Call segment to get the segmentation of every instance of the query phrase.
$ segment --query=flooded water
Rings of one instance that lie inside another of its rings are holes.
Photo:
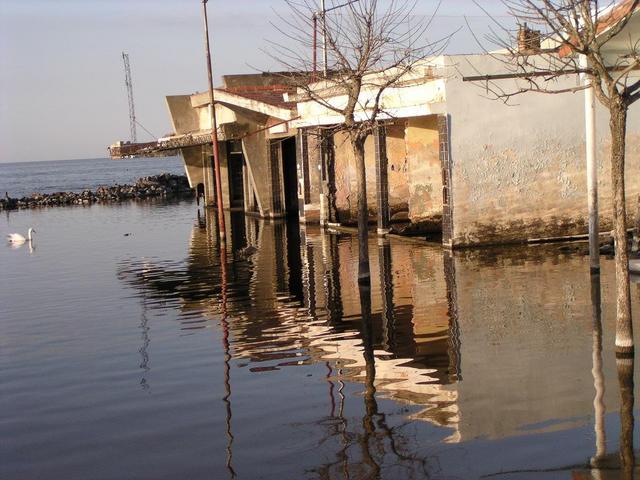
[[[155,157],[153,158],[139,158],[119,160],[115,161],[107,158],[101,159],[71,160],[10,163],[0,163],[0,195],[4,196],[5,192],[13,198],[18,198],[35,193],[51,193],[63,191],[78,192],[88,189],[93,190],[100,186],[118,184],[132,184],[141,177],[155,175],[163,172],[184,175],[184,167],[181,157]]]
[[[352,236],[239,216],[227,217],[231,231],[224,262],[220,258],[213,212],[199,214],[194,203],[150,203],[5,212],[0,219],[0,234],[36,228],[34,247],[0,249],[0,478],[183,479],[330,479],[481,478],[552,479],[623,478],[617,467],[619,453],[640,440],[629,402],[635,392],[628,368],[614,356],[614,277],[612,260],[603,259],[601,282],[590,282],[588,258],[554,245],[450,254],[435,246],[371,238],[372,289],[360,292],[357,286],[357,243]],[[632,285],[634,316],[640,319],[640,287]]]

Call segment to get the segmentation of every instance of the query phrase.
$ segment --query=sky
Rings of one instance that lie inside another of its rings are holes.
[[[108,145],[116,141],[129,139],[128,107],[121,53],[125,50],[129,54],[132,68],[136,113],[139,122],[156,137],[170,133],[171,127],[164,99],[166,95],[191,93],[206,90],[207,78],[203,41],[202,10],[201,0],[0,0],[0,163],[106,157]],[[284,0],[209,0],[209,9],[215,75],[217,80],[224,74],[279,70],[281,66],[262,51],[268,41],[282,41],[282,36],[272,24],[281,24],[278,13],[287,12]],[[481,50],[466,23],[471,25],[474,34],[483,38],[491,21],[472,0],[443,0],[430,32],[433,38],[442,38],[456,30],[446,53],[472,53]],[[415,15],[432,15],[438,0],[418,0]],[[500,0],[478,0],[482,6],[496,16],[505,15]],[[153,138],[138,126],[138,141],[149,141]]]

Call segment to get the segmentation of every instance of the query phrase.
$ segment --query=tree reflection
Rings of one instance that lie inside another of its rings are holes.
[[[634,358],[632,354],[628,356],[618,356],[616,362],[620,392],[621,403],[620,408],[621,431],[620,436],[620,457],[623,476],[624,480],[632,480],[634,477],[635,457],[633,443],[634,417],[633,411],[634,405]]]

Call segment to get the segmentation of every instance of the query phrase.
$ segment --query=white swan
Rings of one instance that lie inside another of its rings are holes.
[[[31,242],[33,237],[32,236],[33,233],[36,233],[34,229],[33,228],[29,228],[26,239],[22,234],[15,233],[7,235],[7,241],[11,244],[22,244],[26,242],[27,241]]]

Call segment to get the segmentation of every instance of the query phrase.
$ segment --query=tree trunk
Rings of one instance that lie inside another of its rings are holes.
[[[626,127],[627,113],[627,106],[619,99],[614,101],[610,111],[611,149],[611,168],[613,203],[614,219],[615,263],[617,292],[616,311],[616,353],[623,354],[633,354],[634,350],[631,313],[630,290],[630,283],[628,265],[629,261],[626,225],[625,182],[624,180],[625,166]]]
[[[640,194],[637,200],[636,212],[634,222],[633,240],[632,247],[632,253],[638,253],[640,246]]]
[[[357,170],[357,206],[359,253],[358,283],[366,285],[371,285],[368,247],[368,211],[365,160],[365,139],[359,136],[352,138],[352,147],[355,155]]]

